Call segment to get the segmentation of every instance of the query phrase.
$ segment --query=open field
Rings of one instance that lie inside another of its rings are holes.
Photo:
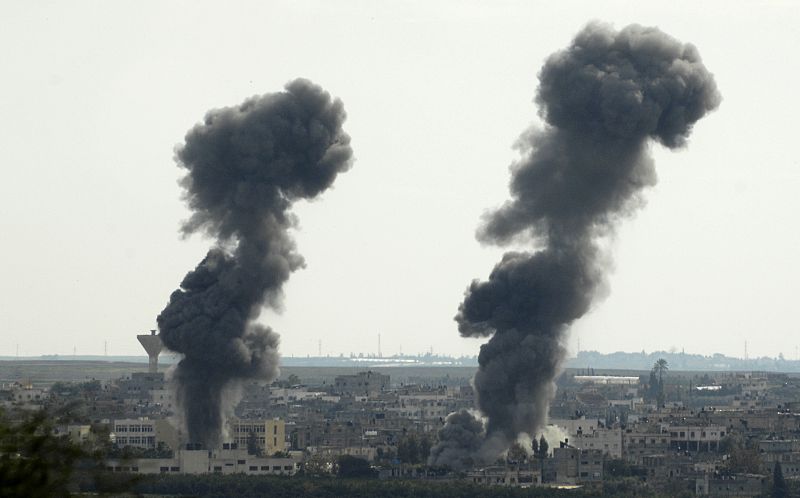
[[[24,359],[22,360],[0,360],[0,384],[12,382],[28,382],[38,386],[46,386],[58,381],[73,382],[80,382],[92,380],[110,380],[125,377],[134,372],[143,372],[147,370],[147,364],[142,362],[41,360]],[[337,366],[320,367],[314,366],[283,366],[281,370],[280,378],[285,379],[292,375],[296,375],[302,383],[313,385],[331,384],[337,375],[352,374],[369,369],[390,376],[392,384],[430,384],[456,386],[468,384],[478,367],[448,366],[393,366],[389,367]],[[648,376],[649,370],[638,370],[595,368],[591,373],[607,375]],[[671,368],[669,375],[671,382],[681,382],[681,379],[711,373],[704,371],[683,371]],[[586,369],[567,368],[564,373],[584,375],[588,373]],[[167,370],[171,365],[160,365],[160,370]],[[787,377],[794,378],[798,374],[788,373]]]
[[[29,382],[34,385],[49,385],[57,381],[72,382],[80,382],[92,380],[109,380],[118,378],[128,375],[132,372],[147,371],[147,364],[139,363],[92,361],[54,361],[32,360],[20,360],[18,361],[0,361],[0,383],[17,382]]]

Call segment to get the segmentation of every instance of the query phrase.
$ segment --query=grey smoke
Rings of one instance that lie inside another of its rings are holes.
[[[349,136],[342,131],[345,114],[342,103],[308,80],[298,79],[286,84],[285,91],[248,99],[239,106],[208,111],[204,121],[186,133],[185,144],[176,151],[176,161],[187,171],[181,182],[192,217],[182,227],[184,233],[203,232],[217,242],[195,269],[187,274],[157,319],[164,346],[183,355],[174,376],[190,442],[214,446],[221,436],[224,391],[243,379],[254,378],[272,380],[278,373],[278,334],[255,322],[264,306],[280,307],[282,284],[304,263],[288,230],[297,224],[290,210],[297,199],[312,199],[331,186],[337,175],[350,167],[352,156]]]
[[[565,357],[564,338],[569,325],[588,311],[598,290],[605,286],[606,256],[599,250],[598,238],[611,232],[617,222],[643,204],[642,189],[656,184],[656,173],[647,149],[651,139],[671,149],[684,146],[695,122],[717,107],[721,100],[712,75],[705,69],[694,45],[683,44],[655,28],[631,25],[618,32],[606,24],[593,23],[581,30],[568,48],[549,57],[541,70],[536,101],[546,127],[527,131],[517,143],[522,158],[512,166],[511,199],[486,217],[477,237],[484,242],[500,244],[529,240],[541,249],[536,252],[507,252],[485,281],[472,281],[455,317],[460,334],[465,337],[492,336],[479,353],[479,369],[474,378],[478,408],[486,419],[484,441],[477,451],[473,440],[461,446],[452,425],[469,426],[462,417],[450,420],[441,432],[439,446],[434,448],[430,462],[460,467],[471,458],[478,463],[489,463],[523,433],[534,436],[545,424],[550,401],[555,393],[554,380]]]
[[[483,424],[465,409],[448,415],[445,426],[440,430],[439,437],[440,442],[431,449],[430,461],[436,463],[447,463],[457,468],[464,468],[472,466],[475,462],[475,455],[480,451],[485,439],[485,430]]]

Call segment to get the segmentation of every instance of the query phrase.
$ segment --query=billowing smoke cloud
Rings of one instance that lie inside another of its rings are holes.
[[[190,130],[176,154],[177,164],[188,171],[182,181],[186,200],[193,213],[182,229],[186,234],[200,231],[216,239],[215,245],[193,271],[189,271],[157,319],[164,346],[183,355],[174,376],[190,442],[214,446],[220,440],[225,389],[246,378],[274,379],[278,371],[278,335],[255,321],[265,305],[280,307],[281,288],[292,272],[305,264],[288,232],[296,223],[289,209],[297,199],[312,199],[331,186],[337,175],[350,167],[352,155],[349,136],[341,130],[345,115],[342,103],[308,80],[297,79],[287,84],[283,92],[252,98],[238,106],[210,111],[203,122]]]
[[[472,281],[455,318],[462,337],[492,336],[479,353],[479,369],[474,378],[478,407],[486,419],[484,442],[476,452],[473,439],[466,446],[449,437],[456,422],[462,427],[471,425],[461,418],[453,419],[440,433],[440,447],[433,450],[432,462],[462,466],[464,460],[491,461],[521,434],[534,434],[544,426],[555,388],[554,381],[564,358],[564,336],[569,325],[588,311],[597,291],[604,287],[605,258],[596,240],[613,229],[613,224],[642,204],[641,190],[656,183],[655,168],[646,148],[650,139],[672,149],[685,144],[694,123],[719,105],[720,99],[712,75],[704,68],[695,46],[680,43],[657,29],[631,25],[618,32],[604,24],[590,24],[576,36],[570,47],[549,57],[540,73],[537,103],[546,127],[527,131],[518,142],[522,158],[512,166],[511,200],[487,216],[477,236],[484,242],[504,244],[517,240],[532,240],[539,252],[507,252],[485,281]]]

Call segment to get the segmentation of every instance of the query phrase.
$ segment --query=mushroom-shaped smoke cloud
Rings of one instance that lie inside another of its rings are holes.
[[[461,467],[465,461],[490,462],[523,433],[534,436],[544,425],[555,388],[554,381],[564,358],[564,335],[569,325],[588,311],[596,293],[604,285],[605,259],[597,243],[598,237],[613,230],[614,222],[642,205],[641,190],[656,183],[654,165],[646,150],[650,139],[672,149],[685,144],[695,122],[719,105],[720,97],[713,78],[702,63],[695,47],[675,40],[657,29],[631,25],[618,32],[606,25],[593,23],[583,29],[568,48],[549,57],[539,75],[540,83],[536,100],[546,126],[526,132],[517,143],[523,157],[512,167],[511,200],[487,216],[477,236],[483,241],[502,245],[518,239],[534,239],[542,248],[537,252],[507,252],[485,281],[473,281],[455,317],[462,337],[492,336],[479,353],[479,369],[474,378],[478,408],[486,418],[484,440],[476,451],[474,439],[461,446],[449,434],[460,434],[450,426],[473,427],[461,417],[451,418],[440,434],[440,444],[432,450],[431,462]]]

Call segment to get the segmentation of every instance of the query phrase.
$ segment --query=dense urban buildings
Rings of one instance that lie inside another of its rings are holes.
[[[532,440],[521,440],[494,464],[452,469],[427,465],[428,458],[449,413],[474,407],[475,397],[467,374],[451,376],[446,370],[435,369],[398,380],[382,370],[299,369],[273,382],[250,381],[241,389],[239,402],[226,419],[222,444],[211,449],[191,444],[176,420],[176,403],[170,383],[162,371],[141,371],[105,381],[40,383],[6,382],[0,388],[3,411],[10,415],[44,409],[53,412],[68,406],[79,406],[71,423],[55,425],[54,434],[79,444],[97,444],[106,449],[105,470],[114,473],[145,474],[237,474],[290,476],[335,473],[342,459],[361,461],[378,478],[468,482],[478,486],[598,488],[621,479],[633,480],[643,488],[665,493],[705,496],[756,496],[769,490],[777,468],[790,484],[800,479],[800,377],[794,374],[758,372],[700,372],[658,371],[656,364],[651,372],[601,372],[590,369],[569,370],[560,376],[547,427]]]

